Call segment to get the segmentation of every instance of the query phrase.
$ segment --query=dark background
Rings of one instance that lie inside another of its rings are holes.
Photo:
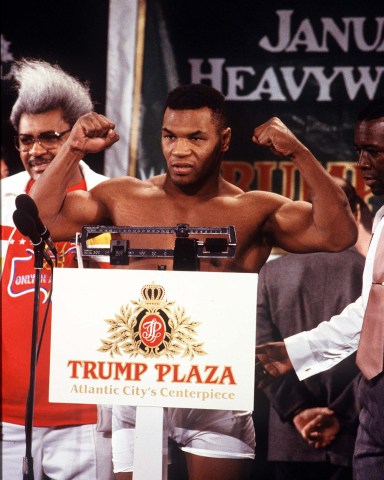
[[[270,53],[262,49],[258,43],[265,34],[273,42],[277,41],[278,9],[293,10],[292,29],[293,34],[304,19],[309,19],[318,40],[321,39],[321,17],[331,17],[342,30],[342,17],[360,16],[367,18],[364,35],[368,43],[373,41],[377,33],[376,17],[384,14],[383,3],[377,0],[353,1],[324,0],[320,2],[305,2],[298,0],[277,1],[241,0],[234,2],[195,0],[147,0],[147,31],[143,88],[143,101],[151,117],[145,124],[142,143],[147,146],[153,163],[162,162],[160,143],[154,132],[159,131],[160,117],[155,115],[153,106],[160,83],[165,74],[158,60],[159,55],[158,44],[151,43],[149,36],[156,35],[157,19],[156,12],[162,12],[174,54],[179,83],[191,83],[191,67],[188,60],[192,58],[225,58],[225,66],[252,66],[257,73],[245,81],[244,94],[254,90],[266,69],[271,66],[279,75],[279,67],[296,66],[299,81],[303,66],[324,66],[327,75],[337,66],[375,66],[383,64],[383,52],[360,52],[350,34],[348,52],[343,52],[333,39],[328,39],[329,53],[310,53],[300,46],[297,52]],[[10,44],[9,49],[14,59],[25,57],[40,57],[49,62],[58,62],[62,67],[89,84],[98,112],[104,114],[107,64],[109,0],[67,0],[63,2],[21,0],[1,3],[2,34]],[[266,94],[260,101],[229,101],[228,106],[233,132],[233,138],[228,159],[252,162],[266,159],[266,152],[250,142],[253,128],[272,116],[278,116],[304,141],[323,164],[333,161],[354,161],[353,126],[357,112],[370,100],[362,88],[354,100],[349,100],[342,82],[339,78],[332,86],[332,102],[320,102],[316,100],[318,87],[310,81],[297,101],[290,101],[282,80],[280,84],[289,101],[271,101]],[[5,62],[2,44],[2,143],[12,161],[10,166],[12,174],[22,168],[12,144],[13,129],[9,126],[8,117],[14,97],[6,78],[11,62]],[[104,154],[100,154],[94,168],[102,172]],[[164,92],[162,87],[157,110],[161,111]],[[223,75],[223,93],[227,92],[226,76]],[[383,78],[376,94],[384,91]]]
[[[30,1],[25,1],[14,0],[1,2],[2,35],[11,44],[9,48],[15,60],[25,57],[40,58],[51,63],[57,63],[64,69],[81,80],[89,83],[93,99],[96,103],[95,110],[103,114],[105,110],[106,70],[108,14],[109,2],[105,0],[67,0],[63,2],[54,2],[46,0]],[[15,98],[15,93],[11,88],[10,81],[3,78],[8,74],[11,62],[4,62],[3,47],[2,43],[1,133],[2,137],[1,143],[5,150],[11,173],[16,173],[23,168],[17,152],[13,145],[13,136],[15,132],[9,122],[9,114]],[[94,169],[102,173],[103,165],[103,154],[99,154],[93,165]]]
[[[279,67],[296,66],[299,82],[302,66],[324,66],[327,77],[335,66],[372,66],[383,65],[383,52],[363,52],[358,49],[350,32],[348,52],[344,52],[330,35],[327,42],[329,52],[307,52],[305,46],[299,46],[297,52],[270,53],[257,44],[266,35],[273,43],[277,42],[278,10],[292,10],[292,36],[304,19],[309,19],[317,39],[321,43],[321,17],[331,17],[342,31],[344,27],[342,17],[366,17],[364,36],[367,43],[373,43],[377,33],[375,17],[384,15],[383,2],[369,0],[365,2],[352,1],[324,0],[320,2],[311,2],[286,0],[252,1],[245,0],[226,2],[217,0],[205,1],[201,0],[177,2],[170,0],[148,1],[149,6],[161,3],[176,61],[180,83],[191,83],[191,69],[188,58],[225,58],[225,66],[252,66],[257,74],[245,80],[243,94],[250,93],[257,87],[262,75],[268,67],[273,67],[278,74]],[[338,77],[331,87],[332,101],[320,103],[317,99],[318,87],[309,81],[298,101],[291,101],[282,81],[280,83],[288,101],[273,101],[266,95],[259,101],[228,101],[233,137],[230,152],[231,159],[242,160],[265,159],[265,150],[259,150],[249,141],[253,128],[273,116],[278,116],[307,144],[321,162],[336,160],[355,160],[352,142],[353,123],[357,113],[369,100],[362,88],[353,100],[348,99],[342,79]],[[384,79],[382,78],[377,93],[384,94]],[[227,82],[224,74],[223,93],[227,93]],[[146,50],[146,56],[151,56],[151,51]]]

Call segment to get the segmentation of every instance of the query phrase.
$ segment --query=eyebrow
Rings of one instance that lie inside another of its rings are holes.
[[[187,134],[188,137],[192,137],[198,135],[205,134],[207,133],[201,130],[197,130],[192,132],[191,132]],[[164,133],[168,133],[173,135],[176,136],[173,132],[165,127],[163,127],[162,130]]]
[[[30,133],[18,133],[18,135],[28,136],[32,137],[36,137],[42,134],[55,133],[58,131],[51,129],[50,130],[46,130],[41,132],[36,135],[34,135]]]
[[[381,148],[379,147],[381,146],[376,143],[364,143],[357,145],[355,142],[354,144],[355,148]]]

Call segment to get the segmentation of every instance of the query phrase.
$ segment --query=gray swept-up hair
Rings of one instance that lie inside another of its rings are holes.
[[[58,65],[54,65],[41,60],[31,59],[22,59],[14,64],[12,71],[18,96],[11,112],[10,119],[15,130],[18,130],[20,118],[23,113],[32,114],[44,113],[57,108],[61,108],[63,112],[63,116],[66,122],[73,126],[77,119],[84,114],[91,112],[94,108],[88,85],[82,83],[76,78],[63,71]]]

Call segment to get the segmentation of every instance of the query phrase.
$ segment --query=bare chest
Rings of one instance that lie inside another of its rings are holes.
[[[133,226],[174,227],[181,224],[185,224],[192,228],[217,227],[224,227],[233,226],[236,234],[236,252],[234,258],[215,258],[203,259],[199,262],[201,271],[259,271],[269,254],[270,249],[263,238],[262,229],[262,224],[265,218],[262,212],[250,212],[236,201],[226,200],[195,201],[186,199],[184,201],[159,198],[140,198],[133,202],[119,204],[114,208],[113,221],[115,225]],[[174,249],[176,237],[174,233],[164,233],[160,232],[152,234],[137,234],[122,237],[128,241],[131,248],[163,249]],[[172,269],[172,260],[142,259],[133,267],[137,260],[131,263],[131,268],[154,269],[161,268]],[[205,242],[209,235],[191,235],[201,242]]]

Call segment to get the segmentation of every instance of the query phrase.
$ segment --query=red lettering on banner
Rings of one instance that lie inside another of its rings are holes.
[[[90,378],[96,379],[97,377],[95,373],[96,363],[96,362],[91,361],[87,361],[85,362],[84,363],[84,378],[90,379],[88,378],[92,377]]]
[[[160,382],[167,380],[174,383],[216,384],[222,384],[235,385],[236,383],[232,369],[229,365],[224,367],[213,365],[209,365],[201,366],[197,365],[185,366],[178,364],[155,364],[154,367],[157,371],[157,381]],[[143,363],[131,363],[92,361],[69,360],[67,365],[70,370],[70,379],[90,379],[140,381],[143,374],[148,370],[148,366]]]
[[[192,365],[190,370],[188,376],[184,376],[180,381],[188,383],[203,383],[198,366],[194,365]],[[195,379],[195,382],[193,382],[193,379]],[[176,364],[175,367],[178,367]],[[174,380],[177,381],[179,380]]]
[[[209,365],[204,366],[192,365],[186,373],[181,372],[182,366],[178,364],[171,365],[167,364],[156,364],[155,367],[158,372],[158,376],[157,381],[164,382],[166,376],[170,375],[170,380],[175,383],[188,383],[211,384],[223,384],[234,385],[236,382],[231,367],[222,367]]]
[[[254,162],[254,167],[257,172],[258,176],[257,189],[265,191],[274,191],[271,189],[272,185],[272,173],[274,169],[276,169],[277,161],[264,161],[262,162]]]
[[[162,382],[164,381],[164,377],[171,371],[171,365],[165,364],[156,364],[155,367],[158,372],[158,379],[156,379],[160,382]]]
[[[255,176],[255,172],[251,164],[247,162],[241,161],[224,161],[222,164],[222,174],[225,179],[230,182],[234,184],[240,188],[245,191],[249,191],[251,189],[251,185],[254,180]]]
[[[223,163],[222,174],[226,180],[237,185],[245,191],[255,189],[265,191],[275,192],[293,200],[303,200],[307,201],[310,199],[308,186],[301,176],[295,165],[289,161],[255,161],[253,169],[250,163],[242,162],[231,161]],[[372,196],[371,190],[366,185],[361,171],[355,162],[349,161],[328,161],[326,167],[327,171],[333,176],[345,179],[349,179],[356,190],[357,195],[367,203]],[[281,185],[274,185],[274,172],[278,170],[281,172]]]
[[[105,380],[110,379],[119,380],[121,379],[129,381],[139,381],[147,369],[147,365],[143,363],[133,363],[84,361],[68,360],[68,366],[70,369],[70,378],[93,379],[101,379]]]
[[[77,368],[83,363],[80,361],[79,361],[72,360],[68,361],[68,366],[71,367],[72,367],[70,378],[79,378]]]
[[[333,176],[340,178],[346,178],[346,169],[347,165],[344,163],[334,162],[332,163],[328,163],[328,172]]]
[[[358,196],[368,203],[369,200],[373,195],[370,189],[366,184],[361,170],[357,167],[357,164],[353,164],[352,169],[354,173],[354,185]]]

